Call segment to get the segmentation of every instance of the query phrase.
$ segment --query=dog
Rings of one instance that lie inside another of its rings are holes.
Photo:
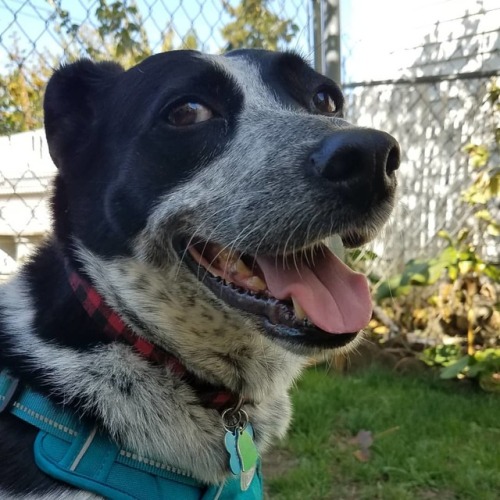
[[[218,57],[185,50],[154,55],[126,71],[116,63],[81,60],[58,68],[48,83],[44,102],[45,128],[51,157],[58,169],[52,194],[53,232],[33,256],[0,291],[0,498],[262,498],[261,455],[288,430],[291,414],[288,390],[311,356],[330,350],[348,351],[360,341],[359,333],[370,320],[371,304],[366,277],[350,270],[328,247],[328,241],[347,248],[358,247],[372,239],[388,219],[394,204],[400,153],[397,141],[385,132],[353,126],[343,119],[344,99],[338,84],[314,71],[298,54],[253,50],[236,50]]]

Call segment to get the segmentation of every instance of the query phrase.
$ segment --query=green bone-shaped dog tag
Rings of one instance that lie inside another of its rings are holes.
[[[242,470],[246,472],[255,467],[259,457],[257,449],[253,440],[253,429],[250,423],[246,428],[239,432],[237,438],[236,442]]]

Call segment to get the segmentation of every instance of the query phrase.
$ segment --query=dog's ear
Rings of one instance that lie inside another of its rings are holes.
[[[96,63],[83,59],[71,64],[64,65],[55,72],[48,83],[44,100],[44,123],[50,154],[56,166],[60,169],[65,159],[77,154],[90,138],[91,127],[95,120],[102,95],[116,76],[125,70],[118,64],[110,62]]]

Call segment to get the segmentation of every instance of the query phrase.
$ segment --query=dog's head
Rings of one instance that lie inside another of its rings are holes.
[[[45,124],[51,155],[59,169],[54,200],[56,235],[69,248],[75,244],[90,273],[106,281],[106,272],[116,274],[105,294],[112,304],[119,305],[132,323],[140,321],[159,333],[162,321],[179,330],[184,324],[177,315],[204,315],[206,324],[223,312],[224,321],[240,326],[234,335],[259,335],[292,349],[344,346],[370,319],[371,309],[366,278],[349,270],[323,243],[331,237],[351,248],[372,239],[391,213],[396,185],[395,172],[399,165],[399,146],[387,133],[352,126],[342,118],[344,99],[335,82],[314,71],[296,54],[252,50],[231,52],[225,56],[211,56],[192,51],[178,51],[152,56],[126,72],[116,64],[81,61],[58,70],[48,85],[45,103]],[[152,299],[177,303],[179,314],[152,304]],[[141,299],[127,296],[132,288],[148,295],[141,305]],[[117,274],[125,275],[120,286]]]

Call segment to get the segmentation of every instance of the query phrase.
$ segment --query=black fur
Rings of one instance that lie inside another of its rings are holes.
[[[230,77],[199,57],[195,52],[181,51],[153,56],[126,72],[114,64],[96,64],[86,60],[61,68],[48,84],[45,101],[45,125],[51,154],[61,174],[56,184],[54,203],[57,237],[63,241],[70,235],[85,241],[88,248],[104,256],[129,255],[131,238],[144,226],[149,213],[160,196],[189,177],[195,168],[201,168],[223,149],[235,130],[235,122],[242,104],[242,95]],[[166,123],[165,110],[190,95],[214,108],[220,117],[195,130],[174,129]],[[90,198],[95,202],[90,207],[87,202]],[[176,70],[181,64],[182,72]]]
[[[50,153],[58,169],[52,201],[54,231],[0,297],[0,366],[60,404],[64,403],[80,415],[97,420],[106,429],[105,412],[87,395],[66,394],[69,388],[54,377],[50,366],[35,365],[26,346],[16,346],[8,294],[14,290],[31,300],[24,313],[34,351],[40,343],[70,354],[105,351],[111,344],[77,301],[68,282],[67,263],[92,281],[103,266],[109,274],[101,285],[122,317],[147,338],[183,357],[181,333],[165,338],[161,335],[175,324],[188,329],[210,361],[191,369],[207,383],[227,384],[232,391],[252,390],[263,400],[255,404],[256,443],[264,448],[286,428],[282,415],[288,411],[286,390],[303,363],[292,346],[262,337],[260,327],[249,314],[236,312],[200,285],[179,258],[179,245],[204,230],[219,237],[219,243],[237,240],[250,220],[262,225],[263,237],[257,235],[247,246],[286,253],[289,241],[298,248],[345,229],[345,242],[369,239],[389,214],[396,184],[393,171],[384,170],[389,149],[398,156],[397,143],[377,132],[369,136],[380,159],[377,171],[350,171],[360,154],[351,152],[350,139],[342,143],[341,169],[332,173],[332,144],[339,128],[352,129],[342,118],[344,99],[336,83],[310,69],[298,55],[251,50],[230,52],[228,60],[247,60],[251,66],[234,66],[234,75],[223,62],[188,50],[155,55],[127,71],[115,63],[94,63],[86,59],[60,68],[49,81],[44,102],[46,132]],[[37,431],[6,413],[0,415],[0,495],[50,494],[61,485],[38,471],[30,451]],[[117,392],[126,399],[159,381],[183,395],[179,415],[203,428],[217,427],[220,415],[207,411],[200,419],[197,395],[170,373],[153,368],[140,380],[118,377],[89,365],[81,372]],[[201,103],[212,111],[212,119],[186,127],[173,126],[169,121],[171,110],[185,102]],[[335,102],[336,112],[322,117],[311,101],[317,92],[327,92]],[[200,479],[216,482],[228,472],[219,448],[213,450],[215,465]],[[277,108],[290,123],[251,102],[262,80],[268,106]],[[159,287],[174,265],[184,273],[174,289]],[[257,194],[245,200],[224,191],[226,178],[232,178],[233,186]],[[181,204],[173,219],[157,216],[173,192],[172,205]],[[171,304],[167,326],[147,323],[163,313],[158,303]],[[291,227],[294,211],[279,207],[291,202],[299,220],[305,209],[312,210],[301,225]],[[290,188],[298,186],[313,200],[288,194],[288,185],[281,186],[283,171]],[[126,353],[138,373],[150,368],[145,360],[135,360],[132,348]],[[150,299],[138,313],[126,292]],[[242,82],[245,68],[260,75],[247,90]],[[235,339],[221,351],[212,346],[229,334]],[[128,290],[120,290],[119,273],[126,274],[135,263],[139,268],[123,278]],[[82,254],[83,250],[96,257],[92,270]],[[262,381],[248,380],[262,365]],[[264,164],[254,173],[253,153]],[[315,349],[298,345],[299,354],[310,354]],[[203,173],[213,167],[216,178],[203,178]],[[274,142],[266,151],[258,151],[258,144]],[[361,131],[351,135],[362,147]],[[237,173],[226,170],[230,158]],[[264,123],[251,123],[262,112]],[[213,442],[223,447],[215,429]],[[125,430],[114,430],[118,440]],[[109,269],[127,263],[118,271]],[[143,269],[155,271],[145,276]],[[68,499],[75,492],[68,488]]]
[[[37,433],[36,429],[7,413],[0,418],[0,455],[1,459],[0,484],[4,490],[9,491],[11,495],[18,495],[21,499],[29,493],[35,495],[42,495],[59,487],[69,487],[50,478],[39,470],[33,459],[32,448]]]

